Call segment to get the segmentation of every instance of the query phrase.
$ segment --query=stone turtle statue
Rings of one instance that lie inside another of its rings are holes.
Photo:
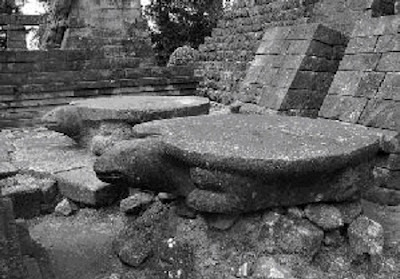
[[[127,186],[155,191],[174,192],[185,196],[187,205],[201,212],[220,213],[236,213],[249,212],[277,206],[291,206],[319,202],[340,202],[359,198],[360,189],[367,187],[372,175],[370,161],[379,150],[379,136],[364,127],[325,120],[294,117],[249,115],[217,115],[213,116],[199,116],[156,121],[141,124],[134,127],[133,132],[137,137],[154,135],[143,139],[122,142],[99,157],[95,165],[97,176],[102,180],[113,183],[123,183]]]

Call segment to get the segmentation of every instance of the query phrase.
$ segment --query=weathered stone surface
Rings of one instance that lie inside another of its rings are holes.
[[[328,95],[325,99],[321,107],[319,114],[320,117],[339,120],[352,123],[357,123],[369,99],[363,98],[353,98],[349,96]]]
[[[73,201],[94,206],[98,206],[111,204],[113,202],[123,194],[127,190],[117,186],[100,181],[93,170],[88,168],[80,168],[78,169],[68,170],[55,174],[55,179],[57,180],[60,193]]]
[[[79,209],[77,205],[65,198],[58,204],[57,205],[55,209],[55,213],[62,216],[69,216],[73,214]]]
[[[324,235],[323,231],[317,227],[307,220],[303,219],[291,219],[284,217],[280,217],[274,228],[275,231],[274,236],[278,249],[280,249],[283,254],[299,254],[305,257],[310,259],[317,253],[320,248],[321,243],[323,239]]]
[[[160,202],[155,202],[141,215],[133,220],[128,218],[120,233],[117,237],[114,244],[115,251],[120,259],[122,261],[130,266],[137,267],[144,263],[146,259],[155,253],[158,245],[160,245],[160,238],[164,237],[165,231],[168,231],[168,220],[169,208]]]
[[[11,139],[13,139],[16,150],[13,156],[15,157],[14,164],[22,170],[27,170],[42,173],[53,174],[62,171],[90,166],[94,159],[84,150],[77,148],[77,147],[73,140],[61,134],[41,128],[42,129],[16,131],[12,135]]]
[[[259,258],[256,263],[254,268],[254,272],[251,278],[260,279],[294,279],[293,274],[292,276],[292,271],[282,266],[273,259],[275,258],[265,256],[260,258]]]
[[[183,243],[172,238],[162,240],[157,247],[157,257],[159,262],[157,266],[155,267],[159,273],[164,274],[168,274],[168,278],[191,278],[193,271],[194,257],[193,253],[193,249],[187,243]]]
[[[345,241],[345,237],[341,234],[339,228],[338,230],[334,230],[325,232],[323,241],[324,245],[329,246],[338,247],[342,245]]]
[[[191,206],[199,211],[214,212],[230,212],[258,210],[262,208],[280,206],[290,206],[303,204],[311,202],[332,201],[340,201],[356,197],[358,192],[358,187],[365,186],[361,183],[359,184],[354,181],[361,177],[360,173],[367,171],[366,169],[352,170],[348,172],[337,172],[331,176],[327,174],[318,178],[312,178],[309,176],[305,178],[296,177],[296,182],[291,179],[275,179],[274,182],[237,175],[225,172],[211,171],[199,168],[191,169],[191,176],[193,181],[198,189],[189,194],[187,202]],[[309,191],[304,191],[305,186]],[[248,191],[250,186],[252,191]]]
[[[57,108],[44,116],[42,120],[48,128],[65,134],[79,142],[84,135],[85,130],[94,125],[92,122],[110,122],[114,121],[125,123],[132,125],[152,120],[203,114],[207,114],[209,110],[209,100],[204,98],[196,97],[188,97],[182,96],[178,97],[166,96],[114,96],[114,97],[90,99],[71,103],[71,105]]]
[[[186,195],[193,190],[194,186],[190,180],[188,168],[164,159],[164,145],[159,139],[153,138],[147,139],[138,139],[119,142],[111,149],[98,158],[94,165],[94,169],[99,179],[111,183],[121,185],[118,187],[128,187],[145,189],[157,192],[168,192],[180,195]]]
[[[351,223],[348,229],[348,234],[350,246],[353,252],[357,255],[361,255],[365,253],[373,256],[382,254],[383,251],[384,239],[383,229],[381,225],[365,216],[361,216]]]
[[[338,32],[319,24],[307,24],[297,26],[268,29],[256,52],[256,56],[247,72],[239,89],[249,95],[254,96],[254,102],[267,108],[286,112],[292,109],[300,109],[298,115],[305,116],[302,110],[313,108],[319,109],[333,79],[333,74],[337,69],[341,55],[335,52],[335,47],[345,45],[344,37]],[[280,35],[288,33],[288,35]]]
[[[363,112],[360,118],[359,123],[366,126],[370,126],[380,128],[393,130],[398,131],[400,128],[400,124],[398,120],[400,117],[400,109],[399,102],[395,102],[390,100],[375,99],[371,99],[368,103]]]
[[[125,213],[128,214],[137,214],[141,211],[145,210],[153,201],[154,200],[154,196],[149,193],[139,192],[125,199],[121,200],[120,205],[120,210]]]
[[[305,214],[308,219],[320,227],[324,230],[333,230],[341,227],[344,225],[344,221],[341,212],[335,207],[331,205],[325,204],[316,204],[314,205],[308,205],[305,209]]]
[[[194,166],[217,169],[247,174],[251,173],[261,175],[297,173],[311,171],[325,171],[328,166],[330,170],[339,169],[347,165],[349,159],[354,162],[359,162],[370,155],[370,151],[377,150],[379,143],[379,138],[365,127],[318,119],[279,116],[233,115],[205,116],[193,117],[146,123],[134,127],[134,132],[140,135],[157,132],[164,135],[162,139],[166,146],[167,154]],[[334,145],[334,149],[328,147]]]
[[[31,218],[39,215],[43,213],[51,212],[54,208],[57,200],[58,191],[55,180],[45,175],[43,176],[26,173],[28,174],[20,174],[6,179],[0,180],[0,194],[11,198],[13,202],[14,212],[17,218]]]
[[[400,171],[395,170],[391,170],[387,168],[379,167],[375,167],[374,170],[375,185],[381,187],[400,191]]]
[[[138,267],[152,254],[152,250],[153,248],[150,243],[147,243],[144,239],[138,238],[129,241],[123,244],[119,251],[118,256],[121,261],[126,264],[133,267]]]
[[[390,154],[385,165],[384,165],[387,169],[395,171],[400,171],[400,154]]]
[[[362,193],[363,198],[369,201],[382,205],[396,206],[400,205],[400,191],[396,190],[374,186],[372,187],[367,189],[367,191]]]
[[[322,247],[320,252],[316,255],[315,262],[323,271],[332,274],[338,274],[347,271],[351,269],[351,260],[348,245],[341,245],[343,246],[333,248],[329,247],[330,248]]]
[[[396,131],[399,129],[399,104],[398,89],[400,85],[399,72],[400,56],[398,51],[399,43],[398,29],[399,19],[395,16],[386,16],[381,18],[365,19],[358,22],[351,37],[348,48],[330,89],[328,97],[324,101],[319,114],[323,118],[337,119],[347,122],[356,123],[368,126]],[[393,3],[375,1],[372,8],[386,5],[393,8]]]
[[[344,224],[349,224],[353,222],[362,212],[362,206],[360,201],[353,201],[355,202],[351,202],[337,203],[333,205],[340,211]]]
[[[251,211],[273,206],[289,206],[320,201],[341,201],[349,199],[357,195],[358,189],[367,179],[369,172],[366,167],[346,168],[350,161],[357,165],[361,157],[367,158],[379,149],[379,137],[372,134],[365,128],[320,120],[315,120],[289,117],[246,115],[219,115],[161,121],[139,125],[133,129],[137,135],[160,134],[168,158],[174,158],[196,168],[191,168],[191,177],[198,189],[188,191],[187,201],[190,206],[200,211],[221,213]],[[288,175],[293,175],[297,179],[287,179]],[[313,130],[317,131],[318,136],[307,137],[316,134]],[[337,148],[329,148],[333,143]],[[308,187],[309,191],[303,191],[304,187]],[[340,134],[340,143],[336,140]],[[311,177],[308,172],[314,172]],[[211,172],[204,169],[216,170]],[[338,147],[343,144],[343,149]]]
[[[209,227],[219,230],[223,231],[227,230],[233,226],[239,217],[238,215],[215,214],[210,214],[212,215],[207,215],[205,218]]]
[[[393,206],[383,205],[372,202],[366,200],[362,200],[363,214],[369,218],[381,224],[384,230],[385,246],[392,247],[397,247],[400,243],[400,232],[399,227],[400,221],[399,223],[400,217],[400,206]]]
[[[13,164],[9,162],[1,162],[0,160],[0,179],[6,178],[7,177],[12,176],[18,173],[19,170]]]

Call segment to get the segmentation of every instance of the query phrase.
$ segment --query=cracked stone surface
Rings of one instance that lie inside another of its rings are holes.
[[[58,182],[58,188],[64,196],[74,201],[94,206],[106,204],[120,195],[120,191],[115,186],[98,180],[93,171],[94,157],[85,150],[78,147],[74,141],[66,136],[43,128],[4,130],[0,132],[0,142],[5,143],[1,146],[7,146],[8,164],[10,164],[22,172],[28,172],[46,175],[54,179]]]

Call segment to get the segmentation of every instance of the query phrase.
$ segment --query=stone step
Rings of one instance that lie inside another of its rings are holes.
[[[100,206],[109,205],[117,200],[128,189],[124,189],[115,185],[103,182],[98,179],[92,167],[86,167],[60,172],[54,175],[54,176],[58,183],[58,187],[62,195],[76,202],[77,202],[92,206]]]

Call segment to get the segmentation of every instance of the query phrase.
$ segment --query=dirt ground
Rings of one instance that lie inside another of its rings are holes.
[[[112,243],[122,226],[122,215],[117,207],[112,207],[104,209],[91,209],[89,208],[81,209],[76,215],[68,217],[58,216],[52,214],[36,218],[29,221],[31,237],[38,242],[48,251],[57,279],[100,279],[107,278],[114,273],[126,273],[125,268],[112,251]]]

